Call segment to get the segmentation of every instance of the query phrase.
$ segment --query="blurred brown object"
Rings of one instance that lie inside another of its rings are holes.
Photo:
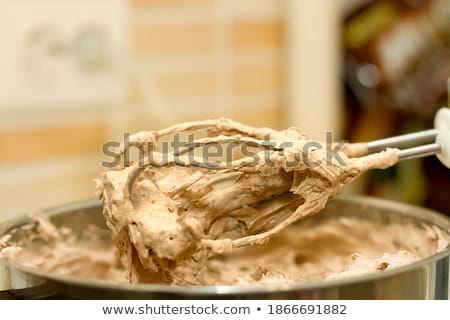
[[[358,99],[365,106],[384,106],[401,110],[424,117],[431,118],[439,105],[446,99],[446,81],[450,74],[450,0],[371,0],[362,2],[360,6],[346,17],[344,23],[344,43],[346,54],[346,80]]]
[[[443,166],[436,157],[431,157],[423,160],[423,168],[425,176],[430,185],[432,183],[432,187],[427,189],[426,197],[424,205],[446,214],[450,216],[450,201],[449,197],[450,185],[450,170],[444,167]]]

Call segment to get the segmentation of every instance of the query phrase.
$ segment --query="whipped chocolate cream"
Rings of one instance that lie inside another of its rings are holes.
[[[327,145],[309,140],[294,127],[280,132],[266,128],[254,128],[224,119],[181,124],[161,131],[139,133],[131,137],[129,142],[142,148],[148,154],[143,167],[136,163],[129,166],[122,165],[105,172],[97,182],[97,191],[103,202],[103,212],[109,231],[92,226],[76,232],[67,227],[56,228],[47,216],[38,211],[32,213],[35,223],[19,227],[0,238],[0,257],[12,260],[27,266],[66,276],[117,282],[150,283],[164,283],[172,285],[242,285],[336,279],[374,272],[380,272],[421,260],[447,247],[450,242],[449,233],[432,225],[409,220],[384,224],[380,221],[371,221],[363,216],[308,218],[297,224],[292,223],[318,212],[349,183],[368,170],[388,167],[398,162],[398,150],[392,149],[367,156],[364,144],[348,144],[336,151],[337,157],[329,159]],[[231,143],[246,144],[253,148],[253,155],[223,160],[213,168],[205,166],[205,158],[185,156],[183,152],[166,154],[158,149],[159,140],[180,132],[204,130],[194,144],[200,146],[217,143]],[[121,150],[123,155],[129,146],[125,145]]]
[[[217,255],[208,260],[196,275],[197,285],[247,285],[281,283],[300,283],[306,281],[324,281],[381,272],[422,260],[447,247],[450,239],[449,234],[432,225],[408,220],[386,224],[362,217],[352,216],[344,216],[338,217],[321,216],[320,219],[312,218],[290,226],[270,239],[267,244],[237,248],[230,252]],[[88,228],[79,236],[66,227],[58,228],[52,227],[45,215],[35,215],[38,219],[37,224],[21,227],[0,238],[0,257],[10,259],[24,265],[56,274],[90,280],[103,280],[113,283],[126,282],[126,273],[118,258],[118,252],[109,237],[105,237],[105,231],[98,228]],[[53,237],[47,238],[45,230],[39,227],[42,223],[52,230]]]
[[[362,144],[349,145],[341,149],[310,140],[295,127],[280,132],[267,128],[254,128],[224,119],[179,124],[161,131],[141,132],[130,137],[130,144],[123,146],[122,153],[126,152],[130,145],[137,146],[148,155],[144,163],[135,163],[130,166],[122,165],[105,172],[97,182],[98,195],[103,200],[103,213],[131,282],[169,283],[179,285],[194,285],[210,282],[202,279],[210,259],[216,255],[228,253],[236,248],[263,244],[295,221],[313,214],[323,209],[328,201],[341,192],[343,187],[370,169],[386,168],[398,162],[398,149],[389,149],[379,153],[363,156]],[[199,146],[232,143],[256,146],[253,154],[239,159],[224,159],[213,167],[205,166],[205,160],[192,153],[191,157],[159,150],[158,144],[162,138],[183,132],[202,132],[191,145]],[[330,157],[329,151],[336,152]]]
[[[274,283],[282,282],[287,283],[317,280],[324,281],[334,279],[347,278],[358,275],[380,272],[415,262],[425,258],[445,248],[449,243],[449,236],[441,230],[426,224],[419,225],[413,222],[383,224],[361,219],[357,217],[340,217],[318,221],[311,219],[289,227],[282,232],[272,237],[268,243],[260,246],[246,247],[234,249],[231,253],[211,258],[207,265],[197,277],[200,284],[221,284],[238,285]]]
[[[0,258],[9,259],[25,266],[65,276],[72,276],[86,279],[105,280],[117,282],[126,282],[126,278],[115,248],[110,241],[107,233],[98,227],[88,226],[81,234],[77,234],[67,227],[57,228],[52,224],[47,216],[38,210],[33,210],[32,217],[36,222],[15,229],[0,238]]]

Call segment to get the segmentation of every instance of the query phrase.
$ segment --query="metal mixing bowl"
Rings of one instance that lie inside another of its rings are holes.
[[[446,249],[425,259],[409,265],[375,273],[336,280],[299,282],[288,285],[278,284],[247,286],[222,286],[180,287],[164,285],[139,285],[86,280],[49,273],[25,267],[5,259],[0,259],[0,298],[39,298],[102,299],[449,299],[449,277],[450,245]],[[339,216],[357,216],[370,221],[388,224],[392,222],[413,221],[431,223],[450,233],[450,219],[438,213],[419,207],[373,198],[358,196],[340,196],[328,204],[325,210],[309,219],[328,219]],[[101,212],[101,204],[97,201],[88,201],[58,207],[45,211],[57,226],[70,226],[75,232],[83,230],[90,223],[106,229]],[[13,228],[31,222],[27,214],[0,224],[0,236]]]

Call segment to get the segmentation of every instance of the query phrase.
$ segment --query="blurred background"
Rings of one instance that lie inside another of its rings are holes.
[[[447,104],[446,82],[450,75],[450,0],[178,0],[0,0],[0,218],[37,208],[42,208],[95,197],[94,179],[101,173],[102,144],[109,140],[121,141],[124,131],[155,130],[183,121],[220,117],[227,117],[252,125],[281,129],[296,125],[314,139],[325,140],[325,131],[333,131],[334,139],[347,139],[353,142],[372,140],[397,134],[432,128],[435,110]],[[450,214],[450,172],[433,158],[405,162],[388,170],[370,172],[349,188],[345,192],[363,193],[429,207]]]

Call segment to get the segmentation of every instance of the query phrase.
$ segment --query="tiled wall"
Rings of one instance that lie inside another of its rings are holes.
[[[94,185],[92,181],[100,172],[101,146],[108,139],[120,137],[122,130],[157,129],[180,121],[225,116],[254,125],[281,127],[283,48],[282,0],[128,0],[130,12],[129,29],[130,49],[125,66],[127,85],[130,89],[129,99],[123,105],[114,101],[103,105],[61,106],[56,109],[40,108],[36,110],[18,107],[8,111],[0,111],[0,218],[38,207],[46,207],[94,197]]]
[[[145,0],[131,0],[132,8],[132,35],[131,44],[135,57],[135,62],[154,82],[164,97],[165,105],[176,117],[176,121],[219,116],[227,116],[256,125],[280,126],[280,108],[282,96],[282,57],[283,31],[281,18],[283,2],[274,0],[176,0],[165,1]]]
[[[93,179],[100,173],[101,146],[110,135],[110,122],[104,114],[89,114],[85,115],[71,114],[64,114],[58,115],[28,111],[17,115],[11,114],[3,115],[0,124],[0,218],[23,212],[35,208],[47,207],[82,199],[94,197],[94,186]]]

